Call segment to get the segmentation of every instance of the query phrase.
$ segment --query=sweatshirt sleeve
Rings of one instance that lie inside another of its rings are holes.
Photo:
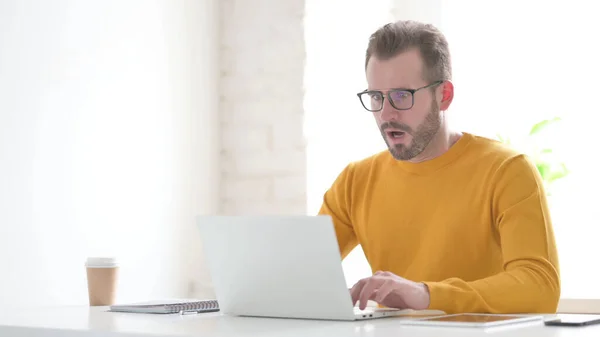
[[[327,215],[332,218],[341,255],[343,259],[359,244],[351,222],[350,210],[351,194],[351,185],[353,170],[353,164],[350,164],[341,172],[335,180],[330,188],[325,192],[322,205],[318,214],[321,215]]]
[[[469,282],[456,278],[447,279],[440,282],[425,282],[430,292],[430,309],[444,310],[448,313],[475,312],[498,313],[556,313],[560,294],[560,275],[556,244],[542,180],[535,166],[525,156],[521,155],[507,160],[497,170],[493,184],[491,204],[497,232],[500,238],[503,257],[504,271],[490,277]]]

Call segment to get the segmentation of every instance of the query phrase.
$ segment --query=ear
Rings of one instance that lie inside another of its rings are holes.
[[[440,105],[440,110],[442,111],[446,111],[449,107],[453,100],[454,92],[454,87],[451,81],[448,80],[441,84],[442,95],[442,99]]]

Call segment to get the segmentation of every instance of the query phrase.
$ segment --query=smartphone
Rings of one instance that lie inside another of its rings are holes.
[[[596,324],[600,324],[600,316],[596,315],[559,315],[558,317],[546,321],[543,323],[547,326],[572,326],[572,327],[593,325]]]

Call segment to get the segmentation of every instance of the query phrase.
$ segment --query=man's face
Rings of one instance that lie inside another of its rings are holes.
[[[441,114],[439,105],[429,87],[418,91],[413,95],[414,103],[410,110],[396,110],[390,103],[387,96],[388,90],[396,88],[405,89],[415,89],[431,84],[424,81],[422,74],[423,63],[418,50],[410,50],[385,61],[372,57],[369,62],[366,71],[368,90],[381,90],[384,94],[383,109],[373,113],[382,135],[392,155],[398,160],[409,160],[420,154],[429,144],[439,130],[441,123]]]

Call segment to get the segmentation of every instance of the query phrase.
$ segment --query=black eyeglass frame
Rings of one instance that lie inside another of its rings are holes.
[[[373,112],[377,112],[382,110],[384,105],[384,100],[387,98],[391,105],[393,107],[397,110],[407,110],[411,109],[414,105],[414,94],[420,90],[432,87],[441,84],[446,81],[442,80],[439,80],[419,88],[415,89],[410,89],[396,88],[388,90],[385,94],[379,90],[365,90],[361,92],[357,93],[357,95],[362,106],[368,111]],[[394,105],[393,101],[390,97],[390,93],[400,91],[409,92],[411,95],[411,103],[410,107],[406,108],[399,108]],[[373,94],[378,93],[382,98],[381,108],[375,110],[367,108],[364,103],[362,99],[362,95],[367,94]]]

